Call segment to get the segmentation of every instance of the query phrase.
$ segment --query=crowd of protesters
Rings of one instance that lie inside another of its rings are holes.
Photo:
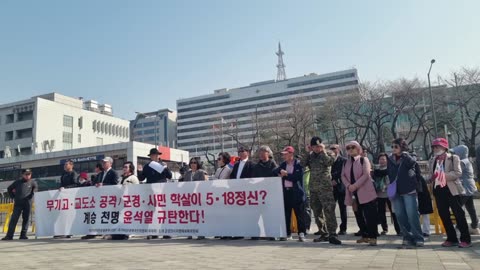
[[[312,137],[305,155],[299,155],[292,146],[287,146],[281,151],[282,163],[276,164],[271,148],[265,145],[258,148],[256,163],[250,157],[250,150],[242,146],[237,149],[238,159],[231,167],[231,155],[226,152],[218,153],[216,172],[209,179],[242,179],[260,177],[278,177],[282,180],[287,237],[278,239],[283,242],[292,239],[291,225],[294,212],[299,242],[305,242],[311,214],[307,209],[310,205],[318,230],[314,242],[328,242],[334,245],[342,245],[337,235],[345,235],[347,231],[347,206],[352,207],[359,230],[355,235],[360,237],[356,243],[377,246],[377,237],[388,234],[387,209],[390,214],[396,235],[403,238],[402,247],[424,247],[425,238],[430,237],[430,215],[434,212],[430,190],[432,190],[440,218],[448,236],[441,246],[466,248],[471,246],[471,234],[479,234],[477,214],[473,202],[473,195],[477,190],[474,179],[473,167],[468,158],[468,147],[461,145],[450,150],[447,139],[437,138],[432,143],[432,157],[428,163],[428,171],[422,174],[414,153],[409,152],[408,142],[400,138],[391,141],[392,154],[380,153],[375,166],[369,159],[364,148],[356,140],[345,144],[346,155],[342,156],[341,145],[333,144],[327,147],[319,137]],[[121,177],[112,169],[113,159],[107,156],[97,165],[91,179],[86,172],[76,174],[73,160],[66,161],[60,181],[59,192],[65,189],[90,186],[127,185],[146,183],[164,183],[172,178],[172,173],[160,157],[161,153],[154,147],[149,154],[150,160],[146,165],[137,167],[130,161],[124,163]],[[30,170],[26,169],[22,171],[22,179],[16,181],[7,189],[14,202],[14,209],[7,234],[2,240],[12,240],[19,217],[23,219],[20,239],[29,239],[26,235],[33,197],[37,187]],[[190,159],[187,167],[181,169],[180,181],[207,181],[209,177],[200,158],[195,157]],[[129,235],[118,234],[101,236],[107,240],[129,240]],[[307,169],[310,174],[307,188],[304,183],[304,174]],[[341,222],[338,226],[335,209],[338,203]],[[464,207],[469,214],[472,224],[467,223]],[[94,239],[96,235],[85,235],[82,239]],[[219,237],[223,239],[242,239],[243,237]],[[152,235],[146,239],[155,239],[160,236]],[[454,215],[456,228],[452,219],[450,209]],[[68,235],[53,238],[72,238]],[[163,235],[166,240],[172,237]],[[381,232],[377,232],[380,224]],[[460,232],[459,238],[456,229]]]

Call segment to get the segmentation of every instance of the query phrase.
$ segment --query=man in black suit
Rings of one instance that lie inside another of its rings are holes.
[[[230,179],[234,179],[251,178],[254,166],[253,162],[249,160],[249,150],[246,148],[242,146],[241,145],[238,149],[238,155],[240,159],[240,160],[236,162],[231,173],[230,178]]]
[[[119,179],[118,175],[112,167],[113,161],[114,160],[110,157],[105,157],[102,161],[103,170],[104,171],[99,174],[97,178],[96,187],[98,187],[110,185],[115,185],[119,184]],[[93,239],[97,236],[94,235],[87,235],[80,238],[84,240]]]
[[[113,159],[110,157],[105,157],[102,161],[103,170],[100,174],[97,180],[99,181],[96,184],[97,187],[105,185],[115,185],[119,184],[119,177],[118,175],[112,167],[113,163]]]

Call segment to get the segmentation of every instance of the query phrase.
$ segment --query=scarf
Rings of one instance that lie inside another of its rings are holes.
[[[442,155],[436,157],[435,162],[435,168],[432,176],[432,180],[435,184],[435,188],[437,186],[439,186],[442,188],[446,186],[447,185],[445,171],[445,164],[446,154],[442,154]]]

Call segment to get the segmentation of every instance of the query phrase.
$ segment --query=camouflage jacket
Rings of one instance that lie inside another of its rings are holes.
[[[331,171],[331,167],[334,163],[335,157],[325,152],[322,152],[318,154],[313,152],[306,154],[302,161],[302,166],[310,168],[310,176],[309,187],[310,191],[333,191],[332,184]]]

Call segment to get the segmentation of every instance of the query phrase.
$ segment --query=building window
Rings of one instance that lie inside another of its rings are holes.
[[[97,121],[95,119],[92,124],[92,128],[95,133],[97,130],[97,123],[96,125]]]
[[[73,147],[73,117],[71,116],[64,115],[63,118],[63,137],[62,135],[63,149],[65,150],[72,149]]]
[[[78,134],[78,143],[81,143],[81,134]]]
[[[80,117],[78,120],[78,125],[79,129],[82,129],[83,127],[83,117]]]
[[[17,114],[17,121],[22,121],[33,120],[33,111],[29,111],[27,112],[22,112]]]
[[[13,123],[14,121],[14,114],[9,114],[7,115],[6,116],[5,123],[8,124]]]
[[[13,140],[13,131],[9,131],[5,133],[5,141],[9,141]]]
[[[33,134],[32,128],[28,128],[30,129],[26,129],[18,130],[16,132],[16,139],[32,138],[32,134]]]
[[[99,145],[103,145],[103,138],[97,137],[96,140],[96,145],[98,146]]]

